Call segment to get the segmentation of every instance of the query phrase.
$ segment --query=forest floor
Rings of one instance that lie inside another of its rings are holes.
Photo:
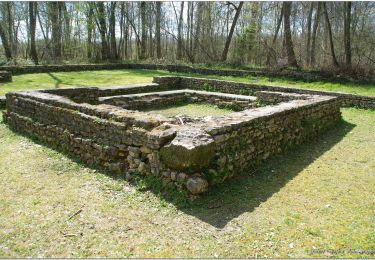
[[[100,87],[109,86],[118,86],[137,83],[146,83],[152,81],[153,76],[173,75],[192,76],[219,79],[259,84],[311,89],[325,91],[332,91],[373,96],[375,96],[375,85],[353,83],[347,82],[330,82],[322,81],[308,82],[292,80],[284,78],[247,76],[248,77],[229,77],[206,75],[206,76],[194,74],[173,73],[165,71],[139,70],[103,70],[100,71],[66,72],[50,73],[28,74],[13,76],[13,82],[7,83],[0,83],[0,96],[5,95],[7,92],[28,89],[37,89],[54,88],[73,87],[82,86],[80,87],[96,86]]]
[[[133,183],[98,170],[88,168],[64,155],[37,143],[30,139],[14,133],[4,124],[0,113],[0,257],[224,257],[352,257],[375,258],[375,159],[375,110],[344,108],[343,121],[335,128],[313,141],[296,147],[290,151],[272,158],[265,164],[212,189],[203,197],[193,202],[185,201],[176,194],[173,198],[163,195],[159,187],[153,183],[139,178]],[[15,76],[13,82],[0,86],[2,93],[17,89],[87,86],[111,86],[152,81],[152,76],[171,74],[163,71],[96,71],[46,74],[34,74]],[[374,90],[365,90],[374,95]]]

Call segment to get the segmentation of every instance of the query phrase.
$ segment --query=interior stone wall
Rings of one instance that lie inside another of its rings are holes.
[[[256,95],[260,103],[269,105],[276,104],[281,102],[285,102],[289,101],[294,100],[308,99],[312,95],[302,94],[286,93],[282,92],[262,91],[258,91],[257,90]]]
[[[6,97],[4,96],[0,96],[0,110],[3,109],[5,109],[6,105]]]
[[[370,109],[375,109],[375,97],[344,93],[323,91],[318,91],[306,89],[295,88],[275,86],[270,86],[254,84],[220,80],[188,77],[168,76],[161,77],[154,77],[154,83],[167,84],[168,78],[174,82],[178,82],[180,88],[184,89],[184,88],[226,93],[232,93],[244,95],[254,95],[259,91],[264,91],[279,92],[300,94],[332,96],[338,97],[342,107],[356,107]]]
[[[0,71],[0,82],[11,82],[12,80],[12,74],[8,71]]]
[[[237,111],[257,106],[256,97],[236,95],[231,94],[215,93],[204,91],[197,91],[185,89],[186,90],[177,90],[157,92],[136,94],[103,97],[99,98],[99,103],[112,105],[121,107],[125,109],[135,110],[154,109],[166,106],[177,105],[183,103],[198,103],[215,105],[221,108],[228,108]]]
[[[109,63],[105,64],[75,64],[53,65],[41,65],[19,66],[1,66],[1,70],[10,72],[15,75],[30,73],[66,72],[77,71],[102,70],[134,69],[161,70],[166,70],[171,72],[188,73],[207,75],[234,76],[257,76],[280,77],[287,77],[292,79],[308,81],[326,80],[335,81],[341,81],[334,72],[312,71],[301,71],[293,70],[255,69],[257,68],[243,70],[235,69],[229,69],[201,68],[184,65],[168,64],[156,64],[134,63]]]

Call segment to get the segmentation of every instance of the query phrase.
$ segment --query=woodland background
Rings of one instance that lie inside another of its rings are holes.
[[[199,2],[0,2],[0,32],[1,42],[0,59],[2,64],[48,64],[112,62],[185,63],[225,64],[235,66],[283,68],[290,67],[324,70],[339,70],[362,75],[373,75],[375,68],[375,2]]]

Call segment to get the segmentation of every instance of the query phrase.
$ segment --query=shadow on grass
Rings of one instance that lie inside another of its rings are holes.
[[[297,146],[286,152],[275,156],[271,158],[265,163],[254,169],[249,169],[248,173],[241,174],[221,184],[211,188],[209,192],[201,197],[192,202],[188,200],[185,193],[175,190],[171,192],[170,190],[163,188],[161,182],[154,179],[147,179],[147,177],[137,176],[130,184],[134,185],[139,191],[149,190],[162,200],[172,203],[181,211],[185,213],[193,216],[217,228],[224,228],[228,222],[246,212],[251,212],[257,208],[261,203],[267,201],[271,196],[279,191],[291,180],[312,163],[346,136],[355,126],[355,125],[343,120],[333,128],[324,133],[316,139]],[[100,172],[109,176],[118,181],[125,181],[124,177],[112,174],[106,171],[101,170]],[[86,167],[97,169],[84,164],[77,158],[65,153],[68,157]],[[28,135],[22,134],[35,142],[53,148]]]
[[[341,140],[349,132],[356,126],[346,121],[341,121],[337,126],[323,134],[315,140],[296,146],[285,153],[273,157],[253,171],[249,170],[248,174],[240,175],[222,184],[211,189],[206,196],[202,197],[194,202],[191,207],[180,210],[195,217],[217,228],[223,228],[231,220],[246,212],[251,212],[273,195],[283,188],[286,184],[301,172],[305,168],[312,163]]]
[[[55,88],[59,88],[60,86],[61,83],[62,85],[63,81],[53,74],[49,72],[47,74],[53,79],[55,80]]]

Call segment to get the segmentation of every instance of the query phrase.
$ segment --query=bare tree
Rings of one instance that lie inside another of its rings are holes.
[[[157,54],[157,58],[160,59],[162,55],[161,52],[161,30],[160,32],[161,24],[161,12],[162,2],[158,1],[157,3],[156,1],[156,44]]]
[[[30,36],[30,55],[32,59],[35,64],[38,64],[38,57],[36,47],[35,39],[36,21],[37,6],[37,2],[31,1],[29,3],[29,16]]]
[[[331,25],[328,14],[326,4],[325,2],[322,3],[323,7],[323,10],[326,24],[326,28],[328,32],[328,35],[330,48],[332,60],[333,65],[336,67],[340,66],[339,65],[338,62],[336,58],[334,47],[332,31]]]
[[[310,59],[311,53],[310,55],[311,49],[311,35],[312,19],[312,15],[314,7],[314,2],[310,2],[310,6],[308,15],[307,20],[307,33],[306,50],[306,57],[307,65],[310,66]]]
[[[48,2],[49,6],[49,15],[52,27],[52,37],[53,55],[54,57],[57,61],[61,59],[62,55],[61,34],[61,11],[59,2]]]
[[[348,2],[344,2],[344,32],[345,58],[346,64],[347,66],[351,66],[351,42],[350,38],[351,39],[350,35],[351,33],[350,26],[351,28],[351,8],[352,4],[349,0]]]
[[[203,7],[204,2],[198,2],[197,5],[196,16],[196,20],[195,24],[196,26],[195,30],[194,43],[193,51],[192,55],[194,58],[195,59],[196,54],[198,50],[199,44],[199,40],[201,32],[202,14],[204,6]]]
[[[3,3],[5,8],[4,13],[6,24],[4,24],[7,31],[9,45],[12,53],[12,57],[14,52],[15,54],[17,51],[16,40],[14,30],[15,17],[14,16],[14,3],[10,1],[4,1]]]
[[[87,12],[87,21],[86,25],[87,29],[87,55],[88,59],[90,59],[94,56],[92,55],[93,49],[93,44],[92,42],[94,26],[94,10],[93,3],[89,2],[87,4],[88,9]]]
[[[141,44],[140,59],[145,59],[146,57],[147,36],[146,19],[146,3],[147,2],[143,1],[141,2],[140,3],[141,21],[141,31],[142,37]]]
[[[375,66],[375,33],[373,26],[375,5],[371,2],[340,2],[330,3],[318,2],[314,3],[296,2],[255,2],[249,3],[230,1],[222,2],[181,2],[166,5],[161,2],[42,2],[35,3],[13,2],[0,2],[0,16],[2,33],[0,59],[22,63],[29,58],[34,63],[59,63],[64,59],[72,62],[132,59],[146,59],[150,57],[172,61],[185,59],[189,62],[218,62],[239,63],[260,66],[271,66],[283,57],[287,66],[299,66],[321,68],[327,63],[325,59],[338,67],[341,60],[346,67],[351,67],[353,63],[371,72]]]
[[[267,58],[266,63],[269,67],[271,64],[271,56],[276,56],[275,53],[275,47],[277,39],[277,37],[279,33],[283,17],[283,5],[280,11],[280,15],[279,15],[276,23],[276,27],[274,36],[272,42],[272,46],[266,46],[268,47],[267,54]],[[276,59],[276,57],[273,58]]]
[[[117,48],[116,43],[116,34],[115,30],[116,22],[115,18],[116,2],[111,2],[110,5],[110,10],[109,25],[110,43],[111,48],[110,49],[110,58],[113,60],[117,60],[118,58]]]
[[[178,28],[177,45],[177,50],[176,59],[178,60],[182,59],[183,47],[183,38],[182,40],[183,34],[183,15],[184,5],[184,1],[181,2],[180,14],[178,22]]]
[[[147,11],[148,21],[147,20],[148,28],[148,47],[149,45],[148,55],[149,57],[153,57],[154,55],[154,48],[153,31],[153,25],[152,27],[153,21],[153,12],[154,6],[153,2],[149,2],[148,5]]]
[[[9,62],[12,58],[12,54],[8,39],[7,35],[3,27],[3,24],[1,20],[0,25],[0,36],[5,53],[6,58]]]
[[[237,22],[239,16],[244,2],[242,0],[237,7],[232,3],[227,3],[233,5],[236,11],[229,33],[229,34],[226,40],[224,49],[223,50],[221,57],[221,61],[226,61],[229,48],[232,38]]]
[[[315,14],[313,30],[312,35],[312,43],[311,48],[310,59],[309,64],[313,66],[315,65],[315,54],[316,46],[317,34],[320,18],[322,2],[318,2],[318,6]]]
[[[288,65],[294,67],[299,67],[297,63],[297,62],[294,51],[292,38],[290,26],[290,16],[291,12],[292,2],[288,2],[284,1],[283,4],[283,10],[284,30],[284,49],[286,50],[288,62]]]
[[[107,41],[107,36],[106,38],[107,33],[106,18],[106,14],[105,9],[104,2],[97,2],[97,4],[98,28],[100,33],[101,39],[101,49],[102,59],[105,60],[109,58],[110,56],[110,54]]]
[[[66,2],[59,2],[62,14],[61,15],[61,21],[63,18],[64,22],[64,35],[63,33],[64,52],[68,54],[70,50],[71,46],[70,47],[71,41],[71,30],[70,20],[71,22],[70,16],[68,11]]]

